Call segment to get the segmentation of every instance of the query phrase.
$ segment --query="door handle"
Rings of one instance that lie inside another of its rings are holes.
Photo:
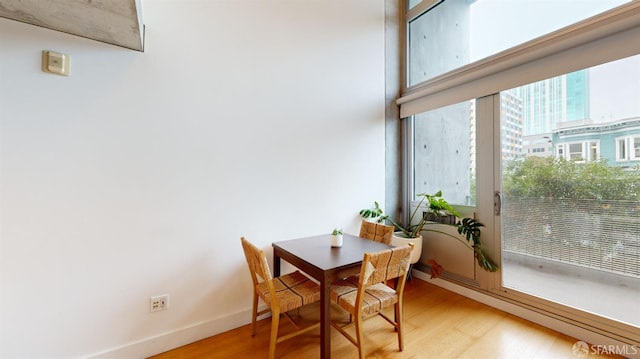
[[[499,191],[495,191],[494,194],[494,214],[498,216],[499,215],[501,214],[502,196],[501,192]]]

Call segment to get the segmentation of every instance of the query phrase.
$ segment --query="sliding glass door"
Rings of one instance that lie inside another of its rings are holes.
[[[637,332],[640,325],[640,311],[636,308],[640,294],[640,55],[627,58],[503,91],[499,95],[499,110],[494,119],[499,143],[499,189],[501,204],[498,220],[501,237],[501,291],[541,298],[577,311],[607,318]]]

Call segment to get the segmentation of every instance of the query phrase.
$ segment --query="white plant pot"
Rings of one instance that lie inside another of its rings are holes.
[[[408,243],[413,243],[414,247],[412,254],[411,260],[410,264],[415,264],[420,259],[422,252],[422,242],[423,238],[421,234],[419,237],[413,238],[409,238],[403,237],[402,232],[395,232],[392,237],[391,241],[391,245],[396,246],[400,246],[405,245]]]
[[[343,244],[343,235],[341,234],[337,234],[339,235],[331,235],[331,247],[341,247]]]

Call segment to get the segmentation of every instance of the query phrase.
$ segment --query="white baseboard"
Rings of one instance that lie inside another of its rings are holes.
[[[89,359],[145,358],[218,334],[231,330],[249,323],[247,319],[251,317],[251,310],[241,312],[218,318],[128,344],[88,356]],[[442,279],[430,279],[429,274],[414,269],[412,273],[413,277],[417,278],[503,311],[591,344],[611,346],[623,346],[626,344],[571,324],[516,305]],[[640,350],[634,354],[628,355],[629,358],[640,359]]]
[[[545,315],[511,303],[504,301],[492,296],[484,294],[480,292],[439,278],[431,279],[429,274],[413,269],[412,275],[417,278],[479,302],[511,314],[564,334],[578,339],[581,341],[595,345],[607,346],[607,348],[616,347],[620,348],[624,347],[629,348],[629,345],[613,339],[577,326]],[[628,358],[636,358],[640,359],[640,348],[635,347],[627,350]]]
[[[247,318],[251,318],[251,310],[245,311],[214,319],[170,332],[155,336],[114,348],[88,356],[87,358],[94,359],[146,358],[150,356],[165,352],[196,341],[240,327],[249,323]]]

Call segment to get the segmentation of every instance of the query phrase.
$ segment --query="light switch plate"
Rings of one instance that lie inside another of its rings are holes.
[[[59,53],[51,51],[43,51],[42,56],[42,69],[44,72],[67,76],[69,75],[69,68],[70,60],[69,55]]]

